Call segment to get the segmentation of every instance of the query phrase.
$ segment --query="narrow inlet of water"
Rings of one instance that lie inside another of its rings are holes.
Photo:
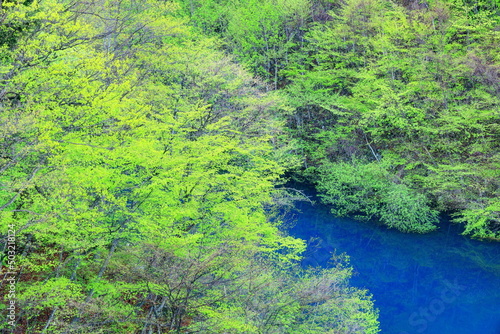
[[[415,333],[438,334],[500,334],[500,244],[476,241],[461,235],[461,226],[451,223],[445,219],[441,221],[439,230],[426,235],[406,234],[369,223],[360,222],[350,219],[332,217],[327,206],[302,202],[297,205],[300,211],[295,218],[290,234],[305,240],[309,243],[302,266],[328,266],[332,253],[347,253],[356,274],[351,281],[352,285],[369,290],[380,313],[381,330],[383,334],[411,334]]]

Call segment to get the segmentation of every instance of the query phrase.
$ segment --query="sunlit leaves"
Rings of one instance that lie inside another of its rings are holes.
[[[390,174],[383,165],[376,163],[367,164],[355,160],[351,163],[324,164],[319,170],[320,178],[318,188],[323,194],[323,200],[327,203],[333,205],[332,212],[338,216],[352,215],[362,220],[376,219],[389,227],[396,228],[404,232],[414,232],[423,233],[436,229],[434,224],[438,222],[437,217],[437,211],[431,210],[424,195],[418,193],[410,189],[398,180],[392,180]]]
[[[321,189],[332,188],[324,185],[326,173],[342,166],[355,157],[380,162],[392,178],[399,180],[408,188],[426,195],[421,201],[431,203],[440,210],[466,210],[481,206],[496,196],[499,184],[488,176],[498,167],[496,158],[499,134],[497,125],[500,85],[498,78],[498,48],[491,48],[498,40],[498,23],[497,7],[486,2],[450,1],[436,1],[425,7],[408,9],[389,1],[372,0],[368,1],[351,0],[330,13],[332,20],[309,30],[305,36],[309,43],[295,57],[301,60],[289,65],[288,75],[292,83],[287,89],[296,111],[289,119],[295,136],[299,139],[308,163],[306,174],[318,183]],[[383,205],[379,198],[369,203],[353,198],[350,203],[342,203],[353,213],[356,206],[369,217]],[[327,166],[319,178],[316,169],[326,161],[334,162],[337,167]],[[494,219],[488,225],[492,232],[498,230]],[[398,190],[399,206],[406,196]],[[394,157],[406,163],[392,165]]]

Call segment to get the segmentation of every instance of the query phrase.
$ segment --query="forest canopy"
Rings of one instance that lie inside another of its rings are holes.
[[[298,197],[285,186],[288,181],[312,184],[335,216],[350,216],[407,232],[425,233],[436,229],[443,212],[464,226],[464,233],[480,239],[500,241],[500,0],[213,0],[147,1],[5,0],[0,2],[0,220],[3,248],[2,273],[14,272],[16,284],[16,322],[2,322],[2,330],[25,333],[378,333],[378,313],[368,292],[348,285],[353,272],[346,256],[334,256],[330,268],[301,268],[300,263],[306,242],[288,235],[282,216]],[[15,266],[9,263],[10,231],[15,232]]]
[[[287,199],[281,175],[299,163],[299,158],[289,153],[294,147],[286,138],[283,119],[278,111],[286,108],[286,98],[273,92],[220,49],[221,39],[194,31],[176,3],[156,1],[110,1],[96,2],[45,0],[1,3],[0,118],[0,215],[4,244],[1,270],[15,273],[16,318],[10,324],[3,316],[2,330],[18,333],[154,333],[378,333],[377,313],[367,292],[348,286],[352,271],[345,258],[338,257],[329,269],[301,269],[299,264],[305,241],[288,236],[281,227],[279,202]],[[15,266],[8,260],[7,241],[12,229],[15,233]],[[10,297],[2,289],[2,297],[7,303]],[[9,313],[4,302],[3,315]]]
[[[297,181],[314,183],[335,215],[351,215],[362,219],[375,220],[403,231],[424,232],[436,229],[438,212],[450,214],[455,222],[464,224],[466,234],[479,238],[496,240],[500,238],[499,182],[500,178],[500,113],[500,2],[485,0],[347,0],[343,1],[321,0],[193,1],[182,2],[194,25],[206,33],[219,36],[225,41],[224,48],[275,88],[283,92],[290,106],[282,113],[287,120],[286,131],[297,142],[296,155],[303,159],[303,165],[293,173]]]

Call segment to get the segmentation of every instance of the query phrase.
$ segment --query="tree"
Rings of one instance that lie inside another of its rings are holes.
[[[292,54],[301,42],[303,34],[303,29],[310,20],[311,12],[311,3],[307,0],[295,0],[291,1],[275,0],[254,0],[250,1],[182,1],[186,9],[190,14],[194,24],[200,27],[207,33],[216,33],[224,38],[226,48],[240,60],[249,66],[253,73],[271,83],[274,90],[282,86],[284,78],[281,72],[289,61]]]
[[[289,116],[289,125],[294,136],[301,141],[302,152],[306,155],[305,176],[318,183],[319,189],[334,191],[326,174],[339,167],[344,168],[353,158],[380,163],[393,179],[407,188],[389,186],[388,194],[398,193],[396,206],[405,205],[401,200],[408,197],[404,193],[419,193],[417,203],[433,203],[434,208],[443,211],[487,207],[498,191],[499,184],[493,178],[498,168],[498,132],[496,111],[498,107],[498,52],[491,47],[498,40],[496,7],[478,3],[438,1],[423,7],[412,7],[408,10],[390,1],[364,1],[352,0],[330,12],[332,20],[322,25],[317,25],[305,35],[310,44],[303,48],[298,62],[290,65],[286,72],[293,83],[287,88],[291,102],[297,110]],[[349,212],[361,211],[370,216],[384,206],[383,195],[370,202],[356,200],[348,204]],[[496,234],[496,223],[493,219],[489,225],[490,231],[482,235],[489,238]],[[378,183],[372,180],[362,188],[378,188]],[[432,217],[433,213],[426,209],[418,215]],[[387,213],[401,210],[392,208]],[[467,234],[473,229],[466,227]]]
[[[217,42],[194,33],[175,14],[175,5],[170,3],[125,1],[98,3],[53,1],[10,6],[4,13],[9,21],[19,17],[35,17],[39,25],[29,34],[21,34],[6,51],[8,56],[3,64],[3,86],[17,98],[3,100],[2,131],[1,225],[4,232],[9,223],[15,224],[19,253],[17,330],[25,332],[66,333],[148,333],[153,331],[194,332],[204,329],[214,332],[264,331],[272,324],[300,325],[308,321],[301,314],[314,306],[294,301],[298,295],[288,269],[300,271],[296,265],[305,242],[286,235],[265,211],[272,204],[274,187],[281,182],[280,176],[293,160],[283,156],[288,147],[280,140],[282,121],[265,114],[282,103],[278,95],[265,93],[263,85],[216,49]],[[345,287],[339,291],[339,298],[354,296],[353,304],[362,307],[354,316],[364,319],[354,326],[350,317],[339,319],[339,325],[377,331],[376,313],[366,292]],[[283,300],[269,299],[271,305],[259,305],[251,315],[241,305],[248,301],[250,290],[246,285],[257,271],[262,284],[269,284],[276,276],[283,282],[266,291],[265,299],[283,287]],[[330,274],[347,285],[346,268]],[[261,309],[271,321],[265,323],[257,314]],[[328,288],[324,298],[337,297]],[[3,323],[3,329],[10,330],[9,324]],[[293,306],[281,308],[283,302]]]

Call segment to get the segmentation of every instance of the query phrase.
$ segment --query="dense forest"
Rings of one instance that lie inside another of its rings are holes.
[[[185,10],[199,29],[207,34],[221,37],[225,41],[224,48],[274,89],[282,91],[288,103],[281,113],[286,119],[286,131],[296,145],[291,153],[304,160],[294,176],[300,180],[315,183],[335,215],[352,215],[359,219],[374,220],[403,231],[426,232],[435,229],[439,211],[451,214],[456,222],[465,224],[466,233],[475,237],[499,240],[500,236],[500,208],[499,191],[500,181],[500,1],[474,0],[419,1],[415,0],[388,1],[384,0],[309,1],[305,0],[255,0],[251,1],[185,1]]]
[[[469,236],[489,241],[500,240],[500,0],[183,0],[179,1],[137,0],[4,0],[0,2],[0,220],[2,240],[2,332],[13,333],[379,333],[378,315],[369,292],[348,285],[353,272],[346,255],[333,256],[330,268],[302,268],[299,264],[306,242],[288,235],[284,222],[295,201],[307,198],[288,185],[289,181],[313,184],[334,215],[353,217],[408,232],[424,233],[438,228],[438,214],[447,212]]]

